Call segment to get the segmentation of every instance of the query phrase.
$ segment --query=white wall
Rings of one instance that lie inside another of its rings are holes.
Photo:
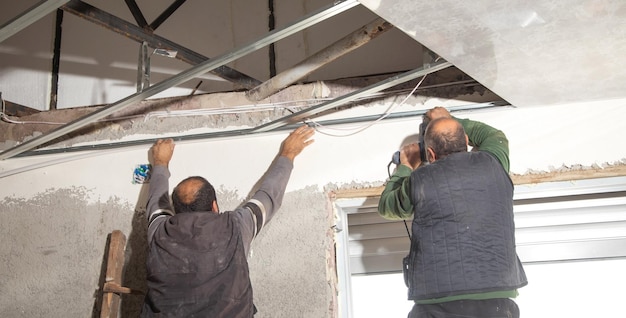
[[[509,139],[511,151],[511,173],[524,174],[530,170],[546,171],[563,166],[615,163],[626,158],[626,145],[623,141],[626,112],[626,100],[611,100],[600,102],[543,107],[523,108],[495,108],[483,110],[455,112],[454,116],[482,121],[504,131]],[[298,158],[288,191],[311,185],[324,186],[331,182],[338,185],[359,182],[383,183],[387,175],[387,166],[392,154],[400,147],[404,138],[417,133],[418,119],[406,119],[383,121],[355,135],[343,137],[330,136],[325,133],[339,133],[322,127],[315,137],[315,142]],[[36,169],[0,179],[13,185],[2,189],[0,193],[6,195],[29,196],[48,188],[79,184],[89,188],[98,188],[102,194],[114,194],[126,199],[136,198],[137,186],[130,183],[132,170],[135,164],[147,163],[148,145],[111,150],[9,159],[0,162],[0,177],[28,167],[58,162],[43,169]],[[274,132],[262,134],[201,141],[187,141],[177,144],[175,158],[181,158],[172,162],[172,182],[191,173],[209,174],[216,184],[227,188],[250,189],[256,176],[260,176],[278,149],[287,132]],[[219,160],[219,170],[214,170],[215,161],[202,158],[216,156],[230,160]],[[355,129],[368,123],[359,123],[343,129]],[[101,182],[106,175],[108,182]],[[249,156],[254,153],[254,160]]]

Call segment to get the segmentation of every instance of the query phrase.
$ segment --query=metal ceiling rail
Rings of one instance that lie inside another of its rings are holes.
[[[112,149],[145,145],[151,145],[159,139],[166,138],[171,138],[177,142],[181,141],[202,140],[235,137],[258,134],[262,132],[252,132],[253,128],[248,128],[244,129],[228,130],[221,131],[177,136],[152,138],[124,141],[119,141],[111,143],[102,143],[89,145],[73,146],[62,148],[53,148],[24,152],[14,157],[27,157],[65,153],[81,152],[99,150],[108,150]],[[323,120],[315,122],[321,126],[327,127],[335,125],[341,125],[375,121],[379,119],[382,114]],[[472,104],[446,107],[452,113],[467,110],[483,110],[493,108],[511,107],[508,103],[500,102],[485,102],[487,103]],[[388,114],[383,120],[388,120],[412,118],[421,118],[428,110],[417,110],[415,111],[397,112]],[[283,126],[273,131],[293,130],[302,125],[298,123]],[[4,172],[0,174],[0,179],[12,173]]]
[[[33,6],[20,15],[9,21],[0,27],[0,43],[48,14],[57,9],[69,1],[69,0],[43,0]]]
[[[125,0],[126,3],[128,8],[135,19],[135,20],[140,28],[144,29],[148,27],[148,24],[141,10],[137,4],[135,0]],[[153,28],[152,31],[154,31]]]
[[[264,37],[240,48],[224,54],[214,59],[203,62],[171,78],[158,83],[141,92],[129,96],[100,110],[66,124],[46,134],[41,135],[0,153],[0,160],[6,159],[46,143],[105,117],[128,106],[157,94],[169,88],[183,83],[188,80],[231,62],[256,50],[339,14],[360,4],[355,0],[347,0],[326,7],[310,14],[290,25],[270,32]]]
[[[173,14],[186,0],[177,0],[174,2],[164,11],[148,26],[150,29],[155,30]]]
[[[152,23],[148,24],[139,6],[137,5],[136,0],[125,0],[126,3],[131,13],[134,17],[139,27],[152,31],[154,31],[164,22],[181,6],[187,1],[185,0],[177,0],[173,3],[155,19]]]
[[[108,150],[109,151],[122,148],[137,147],[147,145],[151,145],[157,140],[165,137],[125,141],[103,144],[86,145],[64,148],[46,149],[21,153],[17,157],[48,155],[77,152],[83,152],[85,153],[73,156],[66,156],[6,171],[0,172],[0,179],[13,175],[40,168],[98,155],[98,151]],[[177,142],[182,141],[202,140],[234,137],[258,134],[249,129],[240,129],[196,134],[192,135],[176,136],[166,137],[171,138]],[[319,124],[326,127],[333,125],[339,125],[357,123],[366,121],[371,122],[379,119],[382,115],[371,115],[348,118],[327,120],[316,122]],[[499,102],[487,102],[489,103],[472,104],[448,107],[448,110],[452,113],[457,111],[486,109],[494,107],[505,107],[510,105]],[[421,118],[427,110],[420,110],[415,111],[392,113],[382,119],[388,120],[417,117]],[[295,124],[293,125],[286,125],[274,130],[293,130],[301,124]]]
[[[253,132],[260,132],[272,130],[288,124],[292,124],[329,109],[343,105],[347,103],[394,86],[411,80],[446,68],[453,65],[449,62],[440,62],[432,65],[423,67],[394,76],[382,81],[339,97],[335,99],[319,105],[311,107],[257,127],[253,129]]]

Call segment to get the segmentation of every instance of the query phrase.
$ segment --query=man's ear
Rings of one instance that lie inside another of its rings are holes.
[[[436,159],[436,155],[435,153],[431,147],[427,147],[427,160],[431,163],[435,161]]]
[[[216,200],[214,200],[212,204],[212,212],[216,213],[217,215],[219,212],[219,208]]]

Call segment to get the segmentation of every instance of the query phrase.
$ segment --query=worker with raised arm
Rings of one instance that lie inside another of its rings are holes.
[[[430,121],[424,136],[425,149],[421,149],[417,144],[410,144],[403,147],[400,153],[400,163],[386,185],[379,202],[378,210],[380,215],[389,219],[411,219],[411,246],[404,271],[408,289],[408,299],[414,301],[414,306],[409,314],[408,318],[435,317],[480,317],[501,318],[519,317],[519,308],[513,300],[518,294],[517,290],[527,284],[527,277],[516,253],[513,208],[513,184],[509,176],[509,157],[508,140],[503,132],[481,122],[454,118],[444,107],[436,107],[425,113]],[[428,164],[421,166],[420,151],[425,151]],[[468,145],[474,146],[474,150],[468,153]]]
[[[278,155],[269,167],[258,188],[249,200],[233,211],[220,212],[214,187],[203,177],[193,176],[182,181],[174,188],[171,199],[168,193],[170,172],[168,167],[174,151],[173,139],[157,140],[151,148],[152,167],[147,208],[148,230],[147,284],[148,288],[141,315],[147,317],[252,317],[256,311],[248,268],[247,257],[251,243],[280,207],[293,166],[294,159],[302,150],[313,142],[314,129],[306,126],[301,126],[290,133],[282,143]]]

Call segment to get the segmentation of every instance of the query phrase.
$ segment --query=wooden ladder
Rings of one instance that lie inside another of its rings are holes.
[[[126,287],[122,287],[122,277],[125,260],[125,255],[126,237],[120,230],[115,230],[111,232],[106,267],[106,274],[102,291],[102,302],[100,314],[100,318],[117,318],[119,313],[121,301],[121,294],[130,294],[132,290]]]

